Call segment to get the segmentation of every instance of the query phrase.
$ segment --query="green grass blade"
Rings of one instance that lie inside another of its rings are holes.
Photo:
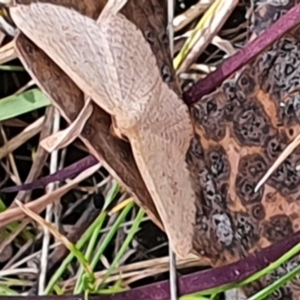
[[[20,295],[17,292],[11,289],[6,286],[0,284],[0,296],[15,296]]]
[[[73,253],[70,253],[65,259],[53,276],[51,278],[45,290],[45,294],[48,294],[52,292],[54,286],[61,277],[66,269],[67,267],[75,256]],[[102,225],[107,215],[107,213],[106,212],[102,212],[89,228],[83,235],[81,239],[76,243],[76,247],[79,251],[84,246],[89,239],[90,237],[98,226]]]
[[[300,252],[300,244],[298,244],[295,246],[287,252],[277,260],[265,268],[249,277],[243,281],[229,284],[206,290],[196,293],[199,295],[206,295],[206,296],[214,293],[217,294],[221,293],[234,288],[238,288],[244,286],[257,280],[261,278],[267,274],[273,271],[289,260],[293,257]]]
[[[249,300],[264,300],[268,296],[291,280],[295,277],[300,273],[300,266],[298,266],[283,276],[279,279],[275,281],[268,286],[263,289],[248,299]]]
[[[25,69],[21,66],[5,65],[0,65],[0,70],[3,71],[13,71],[11,72],[15,71],[13,72],[21,71],[25,71]]]
[[[211,23],[211,19],[214,18],[219,10],[222,3],[221,1],[214,1],[193,30],[191,34],[187,39],[184,44],[179,53],[174,59],[173,61],[174,69],[177,70],[181,65],[183,61],[184,61],[191,50],[192,49],[204,30],[208,27],[209,23]]]
[[[110,230],[107,234],[102,243],[95,254],[94,255],[91,264],[90,264],[93,270],[103,254],[103,253],[113,238],[116,233],[119,229],[121,225],[124,221],[129,212],[132,208],[134,204],[135,203],[131,202],[125,207],[124,208],[120,214]],[[84,282],[81,281],[78,287],[74,290],[73,294],[80,294],[84,292]]]
[[[133,239],[136,233],[139,229],[140,223],[142,222],[144,215],[144,211],[143,209],[139,209],[138,215],[135,219],[133,224],[126,238],[117,254],[110,267],[107,271],[100,285],[100,287],[104,285],[106,280],[118,265],[121,259],[124,255],[130,243]]]
[[[101,229],[103,224],[103,222],[96,227],[92,234],[91,238],[89,242],[85,256],[88,261],[91,261],[92,256],[96,245],[97,239],[100,233],[101,233]],[[114,199],[118,192],[119,192],[120,188],[119,184],[115,181],[114,181],[112,186],[107,195],[106,200],[104,204],[103,211],[107,210],[106,209]],[[82,276],[84,272],[82,267],[81,265],[77,275],[77,279],[74,290],[76,291],[81,283],[82,279]]]
[[[38,89],[32,89],[20,94],[16,94],[0,100],[0,122],[32,111],[50,105],[51,101],[47,97],[47,96]]]
[[[111,203],[113,201],[120,190],[120,186],[119,183],[114,180],[113,183],[113,184],[107,195],[107,202],[106,200],[103,208],[104,212],[105,211]]]
[[[195,295],[193,296],[184,296],[180,297],[180,300],[209,300],[213,298],[210,298],[204,297],[200,295]]]

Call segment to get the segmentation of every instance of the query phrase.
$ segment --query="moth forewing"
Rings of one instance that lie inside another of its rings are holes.
[[[136,132],[137,136],[133,133],[131,137],[131,141],[136,161],[142,171],[142,176],[153,199],[164,225],[172,246],[178,256],[184,257],[193,249],[193,236],[196,213],[195,200],[195,194],[191,184],[188,167],[186,161],[186,153],[188,152],[190,143],[194,135],[193,129],[187,108],[174,92],[163,83],[161,88],[160,94],[155,97],[156,101],[151,102],[152,106],[144,117],[140,130]]]
[[[29,5],[19,5],[10,9],[10,13],[14,22],[21,31],[38,46],[58,65],[63,69],[85,94],[93,98],[103,109],[112,114],[114,105],[107,96],[107,91],[112,91],[112,96],[121,99],[117,85],[113,91],[109,86],[110,82],[115,82],[118,76],[113,68],[113,61],[106,41],[95,21],[82,15],[74,10],[48,3],[33,3]],[[100,103],[101,99],[106,99],[104,100]]]

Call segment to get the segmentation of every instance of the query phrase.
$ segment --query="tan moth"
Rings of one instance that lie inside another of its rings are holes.
[[[77,85],[102,108],[114,117],[118,131],[129,139],[132,147],[134,156],[142,176],[159,212],[174,251],[183,258],[191,251],[192,247],[195,213],[195,196],[189,178],[189,172],[186,165],[185,158],[193,133],[193,129],[186,106],[178,97],[162,80],[150,47],[139,29],[118,12],[126,1],[109,1],[102,14],[98,23],[93,20],[67,8],[44,3],[33,3],[29,5],[20,5],[10,9],[11,15],[15,23],[22,32],[37,45],[72,78]]]

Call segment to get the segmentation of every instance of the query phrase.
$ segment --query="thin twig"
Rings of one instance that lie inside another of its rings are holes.
[[[176,256],[172,249],[170,240],[168,245],[169,257],[169,263],[170,285],[170,290],[171,300],[176,300],[178,299],[177,294],[177,288],[176,267]],[[169,36],[170,54],[173,60],[174,50],[174,30],[173,26],[174,14],[175,7],[174,6],[174,0],[168,0],[168,30]]]
[[[40,263],[40,273],[39,278],[38,291],[39,295],[44,295],[45,288],[46,284],[46,280],[48,261],[48,255],[50,240],[50,233],[48,227],[43,227],[44,234],[42,248],[41,258]],[[57,172],[58,162],[58,150],[54,150],[51,154],[50,163],[50,174]],[[57,109],[55,109],[55,112],[53,126],[53,133],[58,132],[60,127],[60,115]],[[52,211],[53,203],[49,203],[46,208],[46,212],[45,221],[51,224],[52,215]],[[56,187],[56,183],[50,183],[47,187],[47,193],[52,193]]]

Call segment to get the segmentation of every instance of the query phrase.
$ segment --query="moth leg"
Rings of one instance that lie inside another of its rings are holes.
[[[57,132],[46,138],[41,141],[41,145],[45,150],[49,152],[66,147],[80,135],[87,121],[91,115],[93,111],[93,107],[91,104],[92,100],[89,97],[85,102],[84,106],[75,120],[65,129]]]

